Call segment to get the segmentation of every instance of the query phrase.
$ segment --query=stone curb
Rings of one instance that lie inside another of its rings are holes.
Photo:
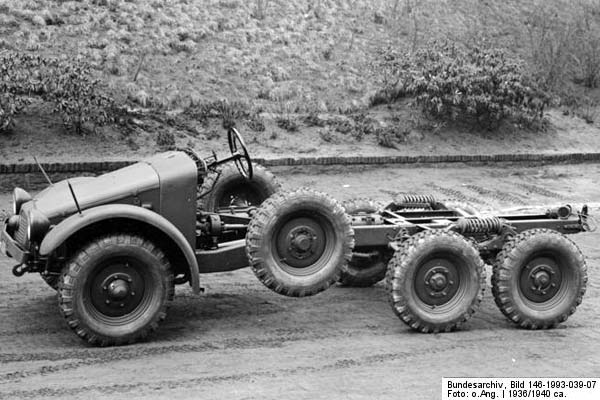
[[[486,163],[509,162],[530,162],[563,163],[595,162],[600,160],[600,153],[581,153],[547,154],[490,154],[468,155],[432,155],[410,156],[365,156],[343,157],[302,157],[296,158],[292,157],[272,159],[254,158],[255,162],[267,167],[282,166],[329,165],[364,165],[371,164],[375,165],[390,164],[425,164],[448,163]],[[52,173],[101,172],[115,170],[132,164],[137,161],[101,161],[95,162],[40,163],[47,172]],[[10,174],[39,172],[37,165],[34,163],[0,164],[0,174]]]

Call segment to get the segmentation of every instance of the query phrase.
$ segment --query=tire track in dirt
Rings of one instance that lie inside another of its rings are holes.
[[[117,393],[121,395],[141,388],[152,390],[183,388],[189,388],[201,385],[248,381],[262,377],[271,378],[291,377],[298,374],[319,373],[354,368],[367,367],[371,365],[432,355],[463,349],[480,347],[482,342],[503,339],[501,334],[492,337],[488,336],[484,338],[474,338],[466,342],[457,342],[443,346],[435,347],[427,346],[418,350],[383,353],[361,357],[339,359],[319,366],[303,366],[281,369],[257,371],[250,373],[227,374],[188,379],[173,379],[149,382],[138,382],[129,384],[97,385],[86,385],[77,387],[56,389],[50,388],[43,388],[31,390],[22,390],[5,393],[0,393],[0,399],[47,397],[60,397],[79,395],[92,391],[96,391],[106,395]]]
[[[16,371],[0,374],[0,383],[34,376],[60,372],[86,366],[95,365],[118,361],[124,361],[152,356],[158,356],[173,353],[197,353],[225,349],[231,349],[242,350],[256,348],[279,348],[290,343],[302,341],[313,341],[334,338],[349,338],[364,335],[361,330],[329,333],[319,333],[297,329],[277,329],[276,335],[259,339],[253,338],[233,338],[215,342],[205,342],[194,344],[187,344],[145,347],[140,347],[127,351],[122,348],[106,349],[88,349],[69,351],[59,353],[51,352],[29,353],[0,353],[0,359],[3,363],[16,362],[48,361],[53,363],[40,366],[32,370],[26,371]],[[393,326],[383,330],[379,329],[375,330],[370,324],[364,328],[370,336],[382,336],[389,335],[394,332]],[[56,362],[71,359],[78,359],[80,360],[57,365]]]
[[[452,188],[448,188],[440,186],[431,182],[427,182],[426,186],[431,188],[437,192],[441,193],[446,196],[449,196],[449,199],[461,202],[484,205],[488,206],[491,204],[480,197],[474,197],[467,195],[461,191],[457,189]]]
[[[40,328],[35,328],[23,330],[22,329],[8,330],[0,330],[0,337],[6,337],[26,335],[44,335],[59,334],[64,331],[64,327],[62,328],[52,328],[38,327]],[[0,354],[0,360],[1,358],[1,352]]]
[[[482,196],[488,197],[503,202],[514,204],[524,205],[529,204],[521,198],[501,190],[484,188],[480,186],[471,184],[462,186]]]
[[[534,193],[548,198],[557,199],[561,200],[565,198],[562,194],[543,188],[533,184],[517,182],[515,185],[524,189],[531,193]]]

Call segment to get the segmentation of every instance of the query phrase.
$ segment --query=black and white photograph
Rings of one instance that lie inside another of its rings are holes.
[[[0,400],[159,399],[319,400],[600,399],[600,99],[600,0],[0,0]]]

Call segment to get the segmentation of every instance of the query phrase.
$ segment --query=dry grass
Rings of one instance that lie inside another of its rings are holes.
[[[377,48],[390,44],[414,48],[437,36],[452,37],[462,42],[485,37],[527,56],[528,36],[528,22],[532,14],[549,16],[549,23],[562,23],[573,15],[574,7],[565,0],[510,0],[501,2],[470,0],[297,0],[290,1],[198,0],[91,0],[85,1],[29,0],[22,1],[0,0],[0,47],[10,47],[54,55],[83,55],[93,63],[114,91],[124,96],[134,96],[143,89],[153,102],[171,108],[184,106],[193,96],[213,100],[223,98],[240,98],[254,102],[267,109],[281,99],[297,103],[299,107],[315,99],[324,101],[328,109],[334,111],[365,103],[365,97],[377,86],[377,79],[367,73]]]
[[[531,57],[527,20],[542,10],[556,17],[557,24],[573,18],[573,3],[565,0],[517,0],[495,1],[465,0],[140,0],[93,0],[73,1],[51,0],[0,0],[0,48],[10,48],[69,58],[81,55],[91,62],[115,98],[167,110],[187,109],[190,105],[224,99],[250,104],[255,111],[280,114],[282,103],[286,105],[285,114],[339,114],[365,110],[382,79],[371,67],[378,49],[391,45],[409,49],[424,45],[432,37],[449,37],[465,43],[485,38],[491,42],[508,48],[524,57]],[[598,0],[578,0],[582,3],[591,4]]]
[[[520,44],[524,12],[535,6],[535,1],[483,2],[472,0],[441,1],[437,0],[295,0],[291,1],[197,0],[104,0],[72,1],[28,0],[22,1],[0,0],[0,47],[9,47],[58,56],[82,55],[92,62],[114,92],[123,97],[135,97],[142,89],[149,97],[150,103],[172,108],[183,107],[193,98],[212,100],[227,98],[244,99],[268,110],[281,100],[294,102],[299,108],[318,99],[332,112],[367,103],[365,98],[377,85],[376,77],[369,76],[369,65],[378,47],[397,43],[409,47],[421,45],[429,36],[452,35],[463,41],[481,34],[484,29],[489,36],[513,45]]]

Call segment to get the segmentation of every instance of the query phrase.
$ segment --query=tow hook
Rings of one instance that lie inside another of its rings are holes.
[[[28,266],[22,264],[18,264],[13,267],[12,272],[14,276],[19,277],[23,276],[29,270]]]

